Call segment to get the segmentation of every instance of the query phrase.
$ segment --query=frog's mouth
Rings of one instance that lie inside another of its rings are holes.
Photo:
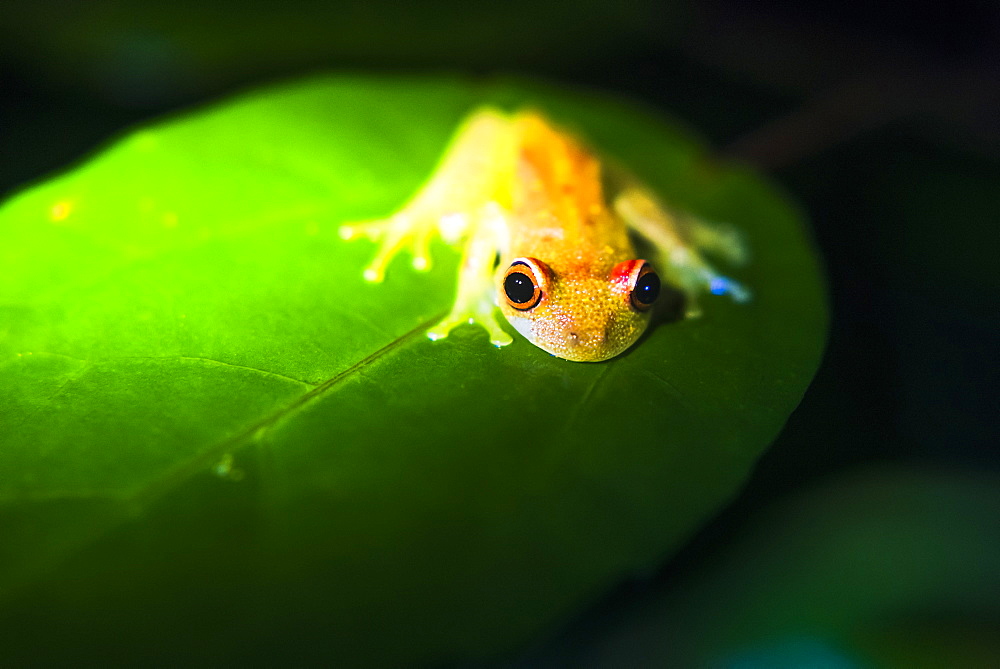
[[[596,329],[587,329],[568,327],[551,323],[545,320],[528,318],[514,315],[507,315],[507,319],[518,332],[534,345],[559,358],[580,362],[599,362],[615,357],[631,346],[638,338],[642,331],[622,333],[611,322],[606,328]]]

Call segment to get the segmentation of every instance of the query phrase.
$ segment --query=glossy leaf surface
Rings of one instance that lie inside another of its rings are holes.
[[[819,270],[800,220],[774,189],[746,170],[715,163],[689,134],[634,106],[530,82],[322,77],[258,91],[130,133],[79,166],[10,199],[0,210],[0,617],[3,651],[13,659],[62,659],[97,653],[141,660],[156,646],[160,657],[391,664],[480,656],[512,647],[556,623],[618,580],[655,564],[732,495],[801,397],[819,361],[826,321]],[[457,254],[440,244],[432,271],[418,274],[398,259],[383,285],[365,284],[360,273],[374,246],[338,239],[340,223],[386,215],[421,184],[462,115],[482,103],[537,106],[640,174],[675,206],[746,231],[754,260],[733,274],[755,291],[749,306],[708,297],[702,319],[660,323],[628,353],[604,364],[579,364],[553,358],[519,338],[502,351],[490,346],[482,329],[462,328],[440,343],[422,335],[450,306]]]

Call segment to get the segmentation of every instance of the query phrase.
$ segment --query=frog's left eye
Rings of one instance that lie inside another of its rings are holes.
[[[649,264],[645,264],[638,276],[631,292],[631,301],[633,305],[637,310],[642,311],[649,308],[654,304],[660,293],[660,281],[656,272]]]
[[[502,285],[504,295],[509,306],[520,311],[526,311],[532,309],[539,304],[547,291],[549,271],[547,266],[537,259],[524,257],[515,259],[505,273]]]
[[[651,308],[659,296],[661,286],[659,276],[650,264],[644,260],[638,259],[620,263],[612,270],[612,280],[616,282],[627,296],[629,303],[636,311],[643,312]]]

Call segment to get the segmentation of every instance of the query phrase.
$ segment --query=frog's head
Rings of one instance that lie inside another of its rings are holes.
[[[640,259],[620,262],[604,275],[585,267],[568,267],[558,272],[536,258],[520,257],[513,260],[499,277],[498,296],[501,309],[509,322],[532,343],[555,356],[569,360],[597,362],[611,358],[623,352],[636,341],[648,325],[651,309],[660,291],[660,280],[650,264]]]

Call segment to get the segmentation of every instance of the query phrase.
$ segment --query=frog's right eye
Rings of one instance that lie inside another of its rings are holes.
[[[538,305],[543,298],[548,284],[549,269],[546,265],[537,259],[524,257],[515,259],[505,273],[502,285],[504,295],[509,306],[520,311],[527,311]]]
[[[614,267],[611,273],[612,285],[632,307],[637,312],[646,312],[652,307],[659,295],[661,286],[660,279],[651,265],[641,258],[620,263]]]

